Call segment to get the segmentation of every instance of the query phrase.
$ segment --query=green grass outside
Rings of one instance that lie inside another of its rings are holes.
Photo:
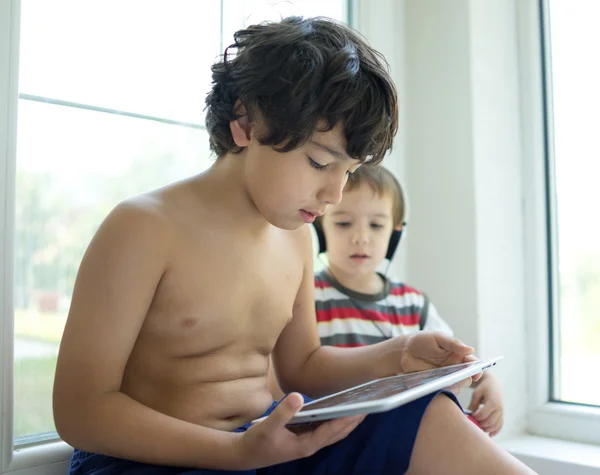
[[[66,313],[42,313],[32,309],[15,309],[14,331],[15,336],[33,340],[55,343],[59,343],[63,332],[67,316]]]
[[[17,438],[47,432],[55,431],[52,410],[52,391],[56,365],[56,357],[48,357],[36,359],[24,359],[15,362],[14,383],[14,437]]]

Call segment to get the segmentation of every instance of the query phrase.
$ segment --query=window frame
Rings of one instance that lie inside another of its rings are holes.
[[[528,432],[536,435],[591,444],[600,444],[600,407],[589,406],[553,400],[553,389],[555,382],[555,370],[558,366],[558,352],[554,350],[559,343],[559,336],[556,330],[560,316],[557,305],[558,289],[556,197],[555,188],[552,86],[549,20],[549,0],[533,0],[525,2],[517,2],[519,25],[521,84],[521,105],[525,250],[525,301],[527,320],[525,324],[527,336],[529,361],[527,365],[528,387],[528,416],[526,426]]]
[[[0,266],[0,457],[0,475],[17,472],[21,475],[62,475],[66,473],[73,448],[59,439],[45,440],[15,447],[13,443],[14,385],[14,279],[14,262],[15,197],[17,124],[18,103],[20,99],[55,103],[67,106],[93,110],[190,127],[205,129],[204,124],[195,124],[162,118],[62,101],[19,93],[18,80],[21,0],[0,0],[0,191]],[[353,26],[357,23],[357,0],[345,0],[346,21]],[[223,21],[223,0],[221,0],[221,25]],[[221,45],[223,40],[221,31]]]
[[[19,35],[20,23],[20,2],[16,0],[0,1],[0,45],[4,46],[0,51],[0,112],[0,189],[5,191],[0,197],[0,226],[3,230],[0,234],[0,242],[2,250],[0,254],[0,283],[2,330],[0,344],[0,363],[2,378],[0,382],[0,399],[2,414],[13,415],[13,367],[14,361],[13,279],[9,276],[13,276],[14,246],[15,190],[16,160],[16,137],[18,90]],[[12,440],[13,432],[13,422],[11,417],[2,417],[0,421],[0,469],[2,473],[12,470],[15,466]]]

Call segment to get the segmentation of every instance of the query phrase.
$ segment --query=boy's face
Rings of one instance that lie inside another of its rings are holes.
[[[349,157],[346,152],[346,142],[340,125],[327,132],[315,132],[309,141],[301,147],[286,153],[277,152],[270,146],[263,146],[256,139],[253,128],[245,152],[245,175],[249,193],[257,209],[271,224],[284,229],[295,229],[306,223],[313,222],[316,216],[324,214],[328,207],[340,202],[343,189],[349,174],[360,166],[360,162]]]
[[[393,204],[392,197],[388,194],[379,195],[367,184],[361,184],[358,188],[345,192],[340,203],[329,210],[322,220],[322,225],[326,240],[328,261],[334,273],[357,277],[373,274],[385,257],[393,227],[393,218],[392,214]]]

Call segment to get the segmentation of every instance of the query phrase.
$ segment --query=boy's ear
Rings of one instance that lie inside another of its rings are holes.
[[[250,143],[252,126],[249,119],[247,110],[244,104],[239,100],[235,103],[234,110],[235,114],[241,117],[230,122],[230,128],[232,135],[232,137],[236,145],[241,148],[246,147]]]

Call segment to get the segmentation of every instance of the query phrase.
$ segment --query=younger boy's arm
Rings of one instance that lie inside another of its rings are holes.
[[[119,205],[102,224],[83,258],[75,286],[71,308],[60,348],[54,387],[53,406],[57,431],[66,442],[82,450],[152,463],[182,466],[226,468],[236,460],[229,454],[240,435],[202,427],[170,417],[143,405],[120,391],[124,369],[167,263],[171,237],[160,214],[147,203]]]
[[[299,248],[303,255],[305,264],[304,275],[294,306],[292,320],[282,332],[273,351],[273,361],[279,382],[284,392],[297,391],[316,397],[332,393],[376,378],[459,363],[470,359],[473,349],[456,339],[439,332],[425,332],[394,338],[378,344],[357,348],[339,348],[320,345],[315,314],[311,240],[309,228],[301,228],[298,233],[302,235],[299,239]]]

